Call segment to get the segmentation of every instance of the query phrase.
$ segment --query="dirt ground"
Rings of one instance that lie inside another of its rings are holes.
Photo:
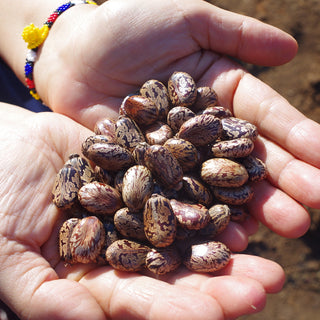
[[[211,2],[225,9],[254,17],[260,20],[280,28],[286,31],[296,38],[300,47],[298,54],[293,61],[281,67],[269,68],[248,66],[249,70],[279,92],[293,105],[306,115],[319,123],[320,121],[320,0],[230,0],[226,1],[220,0]],[[262,227],[258,233],[252,237],[247,251],[278,262],[284,268],[287,278],[283,289],[279,294],[269,296],[264,310],[259,314],[241,317],[242,320],[263,320],[267,319],[284,320],[290,319],[303,320],[320,319],[320,210],[309,209],[312,219],[312,225],[307,234],[301,238],[292,240],[282,238]]]
[[[251,16],[285,30],[296,38],[299,43],[300,47],[297,57],[291,62],[281,67],[271,68],[248,66],[249,70],[284,96],[293,105],[309,117],[320,123],[320,0],[227,0],[211,0],[212,3],[229,10]],[[284,320],[290,319],[301,320],[320,319],[320,210],[309,209],[313,221],[311,227],[307,234],[299,239],[285,239],[261,227],[259,232],[250,239],[250,243],[247,252],[254,254],[276,261],[284,268],[287,278],[283,289],[279,294],[269,296],[264,310],[259,314],[241,317],[242,320],[263,320],[267,319]],[[0,305],[0,320],[7,319],[1,311],[1,302]],[[9,315],[10,320],[17,319],[13,316]]]

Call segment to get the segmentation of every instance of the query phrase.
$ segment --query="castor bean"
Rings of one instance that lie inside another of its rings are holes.
[[[143,134],[138,126],[135,121],[126,116],[120,116],[117,121],[116,124],[116,130],[115,132],[116,136],[116,140],[119,145],[126,148],[131,151],[133,150],[138,143],[146,141],[145,140],[145,138]]]
[[[219,270],[225,267],[229,262],[231,253],[225,244],[217,241],[202,242],[204,243],[194,244],[188,248],[186,252],[183,260],[183,264],[190,270],[194,272],[214,272]]]
[[[152,100],[146,97],[139,95],[131,95],[125,99],[122,105],[122,111],[139,125],[149,125],[154,122],[158,119],[159,110],[155,104]]]
[[[153,179],[152,175],[150,171],[147,167],[140,165],[136,165],[129,168],[124,175],[122,185],[122,197],[123,201],[130,210],[134,212],[137,212],[144,208],[145,203],[150,197],[153,191]]]
[[[150,125],[146,128],[144,132],[146,141],[148,144],[153,145],[155,144],[162,145],[169,139],[173,136],[173,133],[171,128],[165,123],[158,121],[156,121],[156,122]]]
[[[197,90],[197,96],[195,102],[191,107],[193,111],[197,113],[198,112],[207,108],[216,106],[218,102],[218,96],[216,92],[212,88],[208,87],[198,87]]]
[[[224,118],[221,120],[222,128],[222,135],[225,140],[237,139],[238,138],[243,137],[248,138],[254,141],[257,138],[258,134],[257,127],[253,124],[245,120],[233,117],[227,117],[229,118]]]
[[[82,219],[77,219],[73,218],[66,221],[61,227],[59,237],[60,255],[66,262],[71,264],[76,263],[95,263],[105,241],[105,231],[102,223],[96,216],[90,216]]]
[[[265,179],[268,175],[267,168],[264,162],[258,158],[251,155],[250,155],[245,158],[239,160],[241,163],[246,169],[249,175],[249,180],[255,182],[261,181]]]
[[[140,241],[147,241],[144,231],[144,225],[143,218],[142,214],[135,212],[130,211],[129,207],[125,207],[120,209],[115,213],[114,218],[114,224],[119,233],[124,237],[134,239]]]
[[[232,114],[230,110],[225,108],[221,106],[215,106],[211,107],[208,107],[200,112],[198,113],[201,114],[209,114],[221,119],[224,118],[231,117],[232,115]]]
[[[196,115],[192,110],[186,107],[182,106],[176,106],[170,110],[167,116],[167,123],[173,131],[175,133],[177,133],[180,129],[181,125],[186,121],[192,118]]]
[[[170,77],[168,81],[168,91],[171,102],[173,106],[191,106],[195,102],[197,94],[196,85],[194,79],[188,73],[184,72],[180,72],[176,71]]]
[[[106,184],[95,181],[81,187],[78,193],[78,197],[79,201],[84,208],[91,212],[95,214],[100,214],[107,215],[114,214],[117,210],[123,206],[123,205],[120,193],[114,188]]]
[[[238,187],[242,185],[247,182],[248,178],[248,174],[244,166],[239,163],[229,159],[223,158],[212,158],[202,163],[201,172],[201,177],[207,184],[211,186],[230,187]]]
[[[182,186],[181,180],[182,182],[183,172],[181,166],[178,161],[173,155],[166,147],[159,145],[152,145],[146,150],[144,159],[146,165],[157,180],[161,184],[168,188],[173,188],[180,189]]]
[[[182,124],[178,133],[178,137],[189,141],[196,146],[203,146],[213,142],[219,137],[222,128],[220,119],[211,115],[203,114],[205,115],[198,115],[188,120]]]
[[[186,140],[178,138],[170,138],[172,139],[168,139],[164,144],[164,148],[165,146],[173,155],[178,161],[183,171],[183,172],[187,172],[193,169],[199,164],[200,158],[200,154],[196,147],[190,142]]]
[[[100,135],[93,135],[95,136],[90,136],[86,138],[84,142],[82,144],[82,151],[83,155],[89,159],[90,159],[88,156],[88,150],[92,145],[97,144],[112,144],[116,143],[116,140],[113,138],[108,137],[110,136]]]
[[[252,199],[253,195],[253,190],[251,186],[247,184],[246,184],[239,187],[214,187],[212,188],[213,192],[213,194],[218,200],[227,204],[234,205],[242,205],[248,202]]]
[[[114,242],[107,248],[106,254],[106,258],[108,262],[114,269],[122,271],[128,271],[135,272],[140,270],[144,268],[145,266],[146,255],[151,249],[147,246],[131,240],[125,239],[121,239]]]
[[[174,199],[170,199],[170,203],[175,216],[176,216],[177,220],[182,227],[193,230],[198,230],[205,227],[208,223],[210,219],[209,215],[208,210],[204,205],[187,203]]]
[[[214,157],[235,158],[239,158],[248,156],[252,151],[254,148],[254,144],[252,140],[248,138],[240,138],[236,139],[229,140],[223,141],[221,141],[214,143],[211,149],[212,153]]]
[[[165,120],[170,109],[169,95],[166,86],[161,82],[157,80],[152,79],[147,81],[141,86],[140,90],[140,94],[143,96],[148,98],[152,100],[157,107],[158,109],[158,119],[161,121],[165,121]]]
[[[172,244],[175,238],[176,232],[176,218],[168,199],[162,196],[157,194],[153,194],[147,201],[143,212],[144,222],[144,228],[145,234],[149,242],[156,247],[164,247],[168,246]]]
[[[146,266],[148,270],[155,274],[159,275],[163,275],[167,273],[171,272],[177,269],[182,263],[182,259],[178,251],[175,247],[172,246],[164,248],[154,248],[147,253],[146,260]]]
[[[52,192],[53,196],[53,202],[58,208],[65,209],[69,208],[74,205],[78,198],[78,192],[81,187],[82,183],[81,183],[79,171],[71,165],[69,164],[60,169],[55,179],[53,188]]]
[[[199,203],[208,207],[209,207],[213,200],[212,194],[209,188],[207,188],[204,184],[201,179],[190,174],[191,175],[184,175],[182,180],[183,184],[183,188],[181,190],[185,197],[196,203]]]
[[[133,157],[130,151],[125,148],[120,146],[116,144],[102,143],[95,143],[88,148],[87,152],[86,157],[91,160],[97,165],[107,170],[112,171],[116,171],[124,169],[128,167],[134,163]]]
[[[98,121],[97,121],[94,127],[94,133],[97,135],[103,135],[108,137],[112,139],[112,138],[115,139],[115,135],[116,125],[114,120],[108,118],[104,118]]]

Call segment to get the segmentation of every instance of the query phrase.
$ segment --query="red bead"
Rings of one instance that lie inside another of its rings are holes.
[[[51,14],[47,20],[48,23],[54,23],[58,17],[59,15],[58,13],[54,12],[55,13]]]
[[[25,79],[26,83],[29,89],[31,89],[35,88],[35,85],[33,80],[26,78]]]

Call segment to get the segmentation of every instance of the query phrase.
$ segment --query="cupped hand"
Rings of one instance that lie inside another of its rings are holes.
[[[78,6],[69,10],[57,20],[44,44],[35,69],[36,86],[40,95],[54,111],[68,115],[89,128],[101,117],[115,117],[123,97],[137,90],[146,80],[154,78],[165,83],[174,70],[189,72],[199,84],[213,87],[219,95],[220,104],[232,110],[235,116],[248,120],[258,126],[261,137],[256,145],[256,154],[266,162],[269,169],[269,180],[255,185],[256,195],[250,206],[251,214],[282,236],[298,237],[305,233],[311,221],[304,205],[320,209],[319,189],[320,145],[319,139],[320,129],[318,124],[308,119],[294,108],[283,98],[269,87],[246,72],[230,56],[255,64],[274,65],[285,63],[294,57],[298,47],[295,40],[284,32],[253,19],[225,11],[203,1],[191,0],[162,1],[122,0],[110,0],[99,6]]]
[[[284,279],[283,271],[276,263],[260,258],[246,255],[234,254],[229,265],[216,275],[192,274],[184,269],[157,280],[144,274],[118,272],[107,266],[81,265],[67,266],[59,260],[57,243],[58,227],[66,217],[62,216],[52,202],[51,191],[56,174],[71,153],[79,153],[81,142],[92,132],[67,117],[54,113],[33,113],[15,106],[1,104],[0,113],[1,150],[0,163],[0,247],[0,298],[6,303],[23,319],[78,319],[150,319],[232,319],[244,314],[256,312],[262,309],[265,303],[266,293],[276,292],[281,289]],[[245,228],[233,222],[223,237],[228,246],[234,251],[246,248],[248,235]]]

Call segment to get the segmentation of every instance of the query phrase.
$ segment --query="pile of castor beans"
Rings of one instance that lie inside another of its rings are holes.
[[[126,271],[148,270],[157,275],[162,275],[175,270],[182,264],[192,272],[214,272],[226,266],[230,260],[231,252],[225,244],[214,239],[224,231],[230,221],[244,221],[248,215],[246,205],[253,196],[252,183],[264,179],[267,174],[266,166],[261,160],[251,155],[258,134],[256,126],[244,120],[233,117],[229,110],[218,105],[217,93],[210,87],[197,87],[193,78],[187,72],[174,72],[169,79],[167,87],[159,80],[149,80],[142,85],[139,92],[125,97],[120,107],[118,120],[103,119],[95,124],[94,135],[88,137],[82,144],[82,156],[73,153],[57,175],[53,189],[53,201],[58,208],[68,213],[69,219],[64,222],[59,233],[59,249],[61,258],[66,264],[85,263],[108,264],[117,270]]]

